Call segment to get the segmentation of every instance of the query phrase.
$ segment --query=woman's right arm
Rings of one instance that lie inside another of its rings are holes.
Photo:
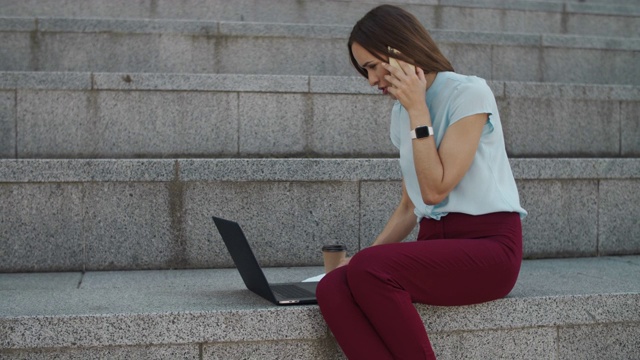
[[[403,180],[402,185],[402,195],[400,203],[390,218],[385,227],[371,246],[400,242],[406,238],[409,235],[416,225],[416,217],[413,204],[408,196],[405,185]]]
[[[416,225],[416,217],[414,213],[414,208],[413,204],[408,196],[405,185],[403,180],[402,185],[402,197],[400,203],[388,221],[385,227],[371,246],[400,242],[408,236]],[[339,267],[347,265],[350,261],[351,257],[347,257],[342,260],[338,266]]]

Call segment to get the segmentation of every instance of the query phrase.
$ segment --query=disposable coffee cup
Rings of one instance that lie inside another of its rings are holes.
[[[328,273],[338,267],[340,261],[346,257],[346,247],[341,244],[333,244],[329,245],[322,246],[322,250],[323,256],[325,273]]]

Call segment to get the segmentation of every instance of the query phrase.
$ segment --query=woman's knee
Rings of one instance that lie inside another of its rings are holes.
[[[363,286],[369,287],[378,285],[386,286],[390,276],[387,270],[387,263],[390,259],[383,246],[377,246],[364,249],[352,257],[348,265],[347,280],[352,291],[356,288]]]
[[[321,307],[329,304],[329,302],[334,301],[342,295],[340,294],[345,294],[349,292],[346,276],[346,267],[340,267],[326,274],[317,285],[316,292],[318,303]]]

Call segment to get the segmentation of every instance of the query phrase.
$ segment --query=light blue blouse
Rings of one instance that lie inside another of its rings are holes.
[[[419,222],[423,216],[437,220],[451,212],[479,215],[496,212],[518,212],[523,219],[527,213],[520,205],[518,192],[506,153],[503,133],[497,106],[493,93],[484,80],[478,77],[461,75],[453,72],[439,72],[426,94],[426,102],[430,112],[436,145],[439,146],[448,127],[464,117],[480,113],[489,113],[489,119],[484,128],[476,154],[470,168],[460,182],[441,203],[431,206],[423,202],[414,165],[412,141],[420,141],[410,139],[410,122],[408,114],[398,100],[394,105],[391,116],[391,140],[400,152],[400,164],[407,192],[415,207],[415,212]]]

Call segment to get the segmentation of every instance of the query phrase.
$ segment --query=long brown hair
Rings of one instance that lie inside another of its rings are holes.
[[[387,47],[390,46],[401,52],[393,57],[414,65],[423,69],[425,73],[445,71],[454,71],[453,67],[449,61],[441,52],[425,28],[414,15],[398,7],[390,5],[381,5],[371,10],[354,25],[348,41],[350,58],[353,65],[364,77],[368,77],[367,70],[360,67],[353,55],[352,48],[353,43],[356,42],[377,58],[383,61],[387,61],[380,54],[389,54]]]

